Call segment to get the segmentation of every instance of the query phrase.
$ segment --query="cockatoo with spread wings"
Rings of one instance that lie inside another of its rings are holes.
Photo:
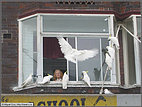
[[[44,84],[50,82],[50,79],[54,77],[53,76],[48,74],[48,76],[45,76],[42,81],[42,82],[37,83],[39,84]]]
[[[83,77],[82,81],[83,80],[86,84],[87,83],[88,86],[91,87],[90,82],[90,78],[87,73],[89,71],[82,71]]]
[[[63,89],[67,89],[67,85],[69,81],[69,77],[66,71],[63,76],[62,83],[62,87]]]
[[[120,49],[118,39],[117,37],[110,37],[109,36],[108,41],[110,41],[114,44],[117,49]]]
[[[68,61],[72,61],[70,62],[76,63],[76,59],[79,61],[84,61],[85,60],[93,57],[97,55],[95,54],[98,54],[98,50],[94,49],[95,50],[81,50],[73,49],[71,45],[62,37],[57,37],[58,40],[60,45],[61,50],[64,55],[64,56]]]

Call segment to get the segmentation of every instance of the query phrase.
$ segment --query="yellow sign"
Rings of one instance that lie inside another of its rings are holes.
[[[34,106],[117,106],[117,96],[115,95],[46,95],[48,94],[44,95],[32,94],[28,95],[24,94],[26,95],[2,95],[1,98],[1,102],[4,103],[33,103]]]

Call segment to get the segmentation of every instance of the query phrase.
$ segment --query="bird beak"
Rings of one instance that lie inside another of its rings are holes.
[[[48,76],[50,75],[49,73]]]
[[[79,79],[84,79],[82,77]]]
[[[88,71],[85,72],[88,73]]]

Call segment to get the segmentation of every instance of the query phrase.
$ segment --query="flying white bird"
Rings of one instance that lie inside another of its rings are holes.
[[[69,81],[69,75],[68,77],[67,72],[65,72],[63,76],[62,83],[62,87],[63,89],[67,89],[67,85]]]
[[[51,75],[47,75],[49,76],[45,76],[42,81],[43,82],[38,82],[38,84],[44,84],[50,82],[50,79],[54,77]]]
[[[112,92],[107,89],[104,89],[104,94],[114,94]]]
[[[98,54],[98,50],[94,49],[95,50],[81,50],[73,49],[69,43],[62,37],[57,37],[57,38],[59,42],[62,53],[63,53],[65,58],[70,61],[74,63],[76,63],[76,59],[79,61],[84,61],[85,60],[93,57],[97,55],[95,54]]]
[[[22,83],[21,87],[24,87],[28,85],[33,83],[33,75],[31,73],[28,78]]]
[[[87,73],[89,72],[87,71],[82,71],[83,77],[82,81],[83,80],[86,84],[87,83],[88,86],[91,87],[90,82],[90,78]]]
[[[118,39],[117,37],[109,37],[108,40],[110,41],[114,44],[117,49],[120,49]]]

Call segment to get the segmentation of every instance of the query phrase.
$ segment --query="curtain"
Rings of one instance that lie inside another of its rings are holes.
[[[57,58],[63,58],[64,56],[61,51],[57,38],[53,37],[44,37],[43,43],[43,47],[44,51],[43,49],[44,53],[43,51],[44,55],[42,55],[46,58],[56,59]]]

